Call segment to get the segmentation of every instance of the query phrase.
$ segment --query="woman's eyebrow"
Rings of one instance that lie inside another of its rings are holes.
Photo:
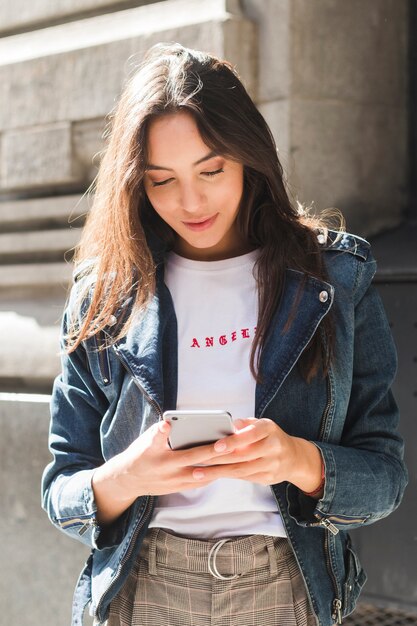
[[[218,155],[219,154],[214,151],[212,151],[200,159],[193,163],[193,167],[200,164]],[[173,169],[168,167],[156,165],[151,163],[146,166],[146,171],[153,170],[158,170],[173,171]]]

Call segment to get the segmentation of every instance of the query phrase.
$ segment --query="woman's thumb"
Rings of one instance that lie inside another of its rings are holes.
[[[158,433],[162,434],[166,439],[168,438],[170,430],[171,427],[169,423],[164,420],[160,420],[158,423]]]

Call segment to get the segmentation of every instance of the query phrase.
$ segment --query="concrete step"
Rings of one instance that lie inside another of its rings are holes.
[[[57,230],[44,230],[40,231],[0,234],[0,263],[34,262],[52,260],[58,260],[62,259],[65,253],[73,248],[78,242],[80,238],[81,229],[66,228]]]
[[[71,280],[72,266],[64,261],[65,253],[70,252],[79,240],[84,216],[88,211],[88,201],[85,196],[68,195],[66,196],[30,199],[0,202],[0,290],[10,290],[63,287],[65,290]]]
[[[73,268],[70,263],[60,262],[55,263],[42,263],[16,264],[0,266],[0,290],[10,290],[46,288],[50,288],[61,287],[66,288],[71,282]]]
[[[66,196],[41,198],[13,201],[0,202],[0,233],[21,231],[24,230],[34,230],[44,228],[53,228],[65,226],[72,224],[77,227],[82,225],[82,218],[88,211],[88,201],[86,196],[72,195]]]

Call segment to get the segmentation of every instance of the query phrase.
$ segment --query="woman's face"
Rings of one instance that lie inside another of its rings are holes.
[[[243,191],[243,166],[218,154],[213,153],[203,141],[193,117],[184,111],[155,118],[150,124],[148,135],[148,163],[144,181],[146,193],[155,211],[177,234],[175,249],[177,253],[188,258],[198,260],[218,260],[240,255],[248,251],[247,246],[238,234],[236,220]]]

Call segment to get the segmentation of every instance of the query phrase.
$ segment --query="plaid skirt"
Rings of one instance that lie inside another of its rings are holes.
[[[122,589],[112,602],[106,626],[316,626],[318,622],[313,614],[302,577],[291,548],[285,538],[256,535],[220,540],[213,539],[205,540],[189,539],[171,534],[157,528],[151,528],[144,541],[139,556]]]

